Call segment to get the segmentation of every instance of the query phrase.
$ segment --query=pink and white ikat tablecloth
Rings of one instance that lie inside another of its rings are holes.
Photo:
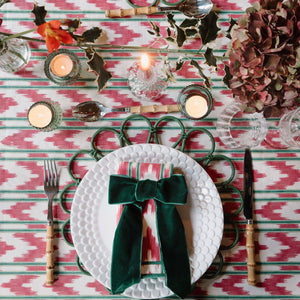
[[[134,98],[127,86],[127,71],[131,64],[139,59],[141,52],[123,49],[105,49],[100,52],[106,62],[105,67],[114,75],[105,88],[98,94],[94,73],[88,72],[83,50],[76,48],[71,48],[79,58],[83,68],[80,79],[72,85],[66,87],[58,86],[48,80],[43,71],[43,64],[48,53],[44,44],[29,41],[31,49],[31,59],[26,68],[14,74],[0,72],[0,263],[0,299],[126,299],[121,296],[111,296],[105,288],[91,276],[81,273],[76,264],[76,250],[62,238],[61,228],[70,215],[62,209],[57,198],[54,204],[55,234],[55,281],[52,287],[45,286],[45,257],[47,200],[43,190],[43,159],[55,158],[58,165],[61,190],[72,181],[67,169],[70,158],[79,150],[90,149],[91,138],[99,127],[109,127],[117,130],[128,115],[120,113],[109,114],[100,121],[86,124],[72,117],[72,108],[79,103],[91,100],[99,101],[109,107],[157,104],[176,104],[177,96],[181,89],[192,83],[203,83],[194,67],[187,65],[176,74],[177,81],[169,85],[163,96],[155,102]],[[300,153],[299,149],[274,149],[264,142],[252,150],[255,184],[255,243],[257,267],[257,286],[247,285],[247,275],[245,241],[245,219],[241,211],[235,218],[240,232],[239,242],[231,249],[223,251],[224,265],[220,275],[212,279],[200,278],[188,299],[300,299]],[[45,5],[48,12],[47,19],[81,18],[82,30],[99,25],[103,30],[105,43],[129,46],[150,46],[154,37],[147,32],[151,27],[149,19],[165,27],[166,19],[163,15],[115,19],[105,18],[105,9],[130,8],[126,0],[41,0],[38,5]],[[224,74],[224,66],[211,73],[214,106],[210,115],[203,120],[195,122],[185,118],[179,113],[171,114],[180,119],[188,129],[198,126],[205,128],[213,134],[216,144],[215,153],[232,158],[236,171],[232,185],[243,190],[243,149],[230,149],[218,138],[215,127],[218,116],[225,106],[233,101],[232,95],[221,79]],[[29,126],[26,117],[28,108],[35,102],[44,98],[59,103],[63,111],[63,120],[59,128],[51,132],[41,132]],[[34,0],[12,0],[1,8],[0,15],[2,19],[1,31],[18,32],[34,28],[32,11]],[[230,18],[237,19],[253,1],[243,0],[212,0],[220,10],[218,24],[223,28],[228,27]],[[119,147],[119,143],[113,132],[106,132],[99,141],[105,154]],[[227,164],[210,166],[209,174],[216,183],[227,177],[229,172]],[[137,129],[130,131],[132,143],[145,143],[148,132],[145,125],[138,123]],[[82,177],[94,163],[87,155],[81,155],[74,168]],[[194,150],[204,151],[208,146],[195,136],[188,141],[189,155],[193,156]],[[170,123],[172,129],[164,137],[164,145],[172,145],[178,133]],[[164,114],[145,114],[153,124]],[[183,50],[198,49],[197,40],[192,40]],[[236,209],[237,204],[225,201],[224,210]],[[73,191],[68,196],[66,207],[71,208]],[[176,12],[175,17],[178,21],[185,19],[182,14]],[[219,49],[222,56],[225,51],[226,44]],[[153,54],[153,58],[159,60],[158,54]],[[31,37],[37,37],[37,33],[30,33]],[[174,62],[178,55],[171,56]]]

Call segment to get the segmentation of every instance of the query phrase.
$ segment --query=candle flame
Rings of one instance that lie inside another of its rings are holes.
[[[140,65],[142,70],[146,71],[150,68],[151,64],[149,56],[147,54],[143,54],[141,57],[141,61]]]

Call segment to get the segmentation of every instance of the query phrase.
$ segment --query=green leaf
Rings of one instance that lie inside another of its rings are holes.
[[[205,82],[206,87],[210,89],[211,87],[211,83],[210,78],[207,77],[203,72],[202,66],[201,68],[197,61],[193,60],[191,60],[190,64],[195,67],[198,71],[200,76],[204,79],[204,84]]]
[[[68,26],[68,30],[66,30],[70,33],[74,33],[81,25],[81,22],[79,18],[75,18],[77,19],[67,19],[61,20],[61,25],[64,26]]]
[[[183,43],[186,41],[187,37],[184,30],[180,28],[180,27],[176,25],[176,40],[178,47],[182,47]]]
[[[164,74],[165,72],[166,78],[164,80],[167,82],[171,82],[175,83],[176,81],[176,80],[174,76],[170,65],[168,60],[165,60],[164,63],[163,68]]]
[[[230,72],[229,67],[230,66],[225,65],[225,69],[224,67],[225,72],[225,76],[223,77],[223,81],[229,89],[230,87],[230,81],[233,77]]]
[[[11,1],[9,0],[1,0],[0,3],[0,7],[1,7],[5,4]]]
[[[32,12],[35,16],[35,18],[34,23],[38,26],[46,22],[45,20],[46,14],[47,16],[47,11],[46,11],[44,6],[39,6],[35,4],[34,3],[34,7],[32,11]]]
[[[167,16],[167,20],[173,29],[175,27],[176,23],[176,21],[174,19],[174,15],[170,13],[168,13]]]
[[[108,81],[112,76],[112,74],[106,70],[105,70],[104,66],[104,62],[103,58],[99,55],[98,55],[94,49],[89,48],[85,50],[87,58],[89,59],[87,63],[89,66],[89,71],[94,71],[97,75],[96,81],[98,86],[98,90],[99,92],[104,88],[105,88]]]
[[[165,38],[166,41],[172,43],[176,44],[176,43],[175,39],[171,37],[169,37]]]
[[[198,34],[198,30],[196,29],[189,29],[189,28],[185,30],[186,35],[187,37],[191,37],[197,35]]]
[[[152,27],[152,28],[158,37],[159,35],[160,37],[160,29],[154,22],[150,21],[150,23]]]
[[[238,23],[232,18],[230,20],[230,25],[227,31],[227,33],[226,37],[231,39],[230,30],[231,32],[232,27],[236,24]]]
[[[213,52],[211,48],[207,48],[207,49],[204,55],[206,60],[206,63],[210,66],[218,67],[217,66],[217,60],[215,56],[214,57]]]
[[[190,19],[185,19],[180,25],[181,28],[195,27],[198,23],[199,22],[198,19],[194,18]]]
[[[148,30],[147,31],[150,35],[154,35],[156,34],[152,31]]]
[[[184,59],[183,61],[180,57],[176,62],[175,71],[177,71],[181,70],[182,67],[184,63]]]
[[[214,11],[211,11],[206,17],[201,20],[201,25],[199,26],[199,30],[202,42],[204,45],[216,39],[218,34],[217,34],[220,29],[217,25],[218,16],[217,15]]]
[[[82,34],[82,38],[83,36],[84,41],[89,42],[93,42],[101,35],[102,31],[103,30],[98,27],[94,27],[90,29],[85,31]]]
[[[167,35],[170,37],[172,33],[170,29],[171,28],[167,28]]]

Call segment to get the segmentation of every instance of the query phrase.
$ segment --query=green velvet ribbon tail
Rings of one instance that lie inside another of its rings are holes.
[[[112,175],[110,179],[109,192],[109,204],[125,204],[121,217],[114,236],[111,270],[111,290],[113,294],[119,294],[132,285],[140,282],[141,276],[142,234],[143,227],[142,214],[142,206],[145,199],[154,199],[156,206],[156,213],[157,229],[163,266],[166,276],[166,284],[178,297],[182,298],[190,292],[191,288],[191,281],[189,259],[184,227],[180,217],[174,204],[183,204],[186,202],[187,190],[186,184],[183,176],[174,175],[168,178],[163,178],[156,182],[151,180],[139,181],[129,177]]]
[[[141,260],[142,240],[141,241],[142,231],[142,208],[133,204],[125,205],[115,233],[113,247],[113,251],[111,267],[111,290],[113,294],[120,294],[127,288],[132,285],[139,282],[141,277],[141,268],[140,264]]]
[[[183,225],[179,214],[175,206],[162,203],[157,201],[156,204],[156,210],[158,233],[160,244],[162,258],[166,274],[167,274],[166,284],[178,297],[183,298],[191,291],[191,281],[189,259],[184,226]]]

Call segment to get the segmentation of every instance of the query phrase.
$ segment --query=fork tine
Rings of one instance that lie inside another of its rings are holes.
[[[53,159],[54,173],[53,172],[54,176],[54,185],[57,186],[58,186],[58,177],[56,164],[55,159]]]
[[[50,165],[49,170],[49,184],[50,186],[54,186],[54,175],[53,166],[53,162],[51,158],[49,161],[49,167]]]
[[[44,186],[46,183],[46,160],[44,160]]]
[[[53,186],[53,169],[51,160],[44,160],[44,185],[49,186]]]
[[[46,186],[48,186],[52,183],[50,181],[51,177],[49,164],[49,160],[45,160],[44,163],[45,169],[44,167],[45,177],[44,182]]]
[[[56,164],[54,159],[50,159],[49,163],[50,165],[50,174],[49,176],[50,186],[57,186],[58,180],[56,165]]]
[[[45,160],[44,161],[44,186],[47,187],[57,187],[59,186],[58,181],[58,177],[57,168],[56,164],[55,159],[47,159]]]

